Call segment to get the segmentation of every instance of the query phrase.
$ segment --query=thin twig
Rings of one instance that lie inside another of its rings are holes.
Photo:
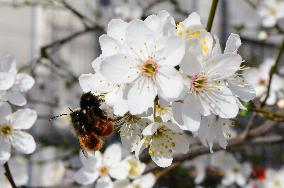
[[[55,41],[42,47],[41,48],[41,55],[44,57],[45,54],[48,49],[54,48],[58,48],[64,45],[80,36],[89,32],[98,31],[103,31],[103,28],[99,26],[95,26],[93,27],[87,28],[80,31],[75,32],[68,36],[61,39]]]
[[[261,107],[265,106],[266,102],[268,99],[270,95],[271,86],[272,82],[273,76],[276,72],[281,59],[281,57],[284,51],[284,37],[281,44],[281,46],[279,48],[275,63],[271,68],[270,72],[269,73],[269,79],[266,95],[265,99],[263,100],[260,106]]]
[[[92,24],[93,25],[95,25],[94,21],[91,19],[85,16],[81,13],[78,11],[68,3],[66,3],[68,2],[64,0],[60,0],[60,1],[64,7],[76,16],[81,21],[85,28],[89,28],[88,24],[85,22],[88,22]]]
[[[212,2],[209,15],[207,22],[206,30],[209,32],[210,32],[212,27],[216,11],[218,3],[218,0],[212,0]]]
[[[257,9],[257,5],[250,0],[245,0],[252,8]]]
[[[8,163],[7,161],[4,165],[5,170],[5,174],[10,183],[13,188],[17,188],[17,187],[14,181],[11,173],[10,170]]]

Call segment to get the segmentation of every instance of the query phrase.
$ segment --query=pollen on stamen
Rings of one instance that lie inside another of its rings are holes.
[[[150,60],[145,61],[142,65],[141,67],[141,71],[143,75],[150,78],[156,75],[158,68],[158,66],[156,62],[150,59]]]

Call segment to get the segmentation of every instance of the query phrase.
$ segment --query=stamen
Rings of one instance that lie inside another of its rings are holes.
[[[151,60],[148,60],[144,62],[141,67],[141,71],[143,75],[149,78],[151,78],[156,75],[158,67],[157,63],[155,61]]]

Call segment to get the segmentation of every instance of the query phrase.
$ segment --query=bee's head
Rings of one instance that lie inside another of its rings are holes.
[[[80,105],[82,109],[86,109],[90,108],[95,107],[99,108],[100,107],[100,103],[101,101],[94,95],[90,92],[86,93],[81,96]]]
[[[70,114],[72,121],[73,122],[80,122],[84,120],[85,118],[85,113],[84,115],[83,111],[79,110],[77,110],[75,111]]]

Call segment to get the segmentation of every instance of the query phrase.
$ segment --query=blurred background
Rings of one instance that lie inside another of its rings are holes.
[[[30,130],[37,141],[37,149],[35,153],[24,157],[15,155],[11,162],[11,168],[21,185],[28,187],[81,187],[75,184],[72,177],[73,171],[81,166],[78,158],[79,148],[76,139],[73,135],[68,116],[49,121],[51,116],[69,112],[68,107],[72,109],[77,108],[82,91],[78,83],[79,74],[94,72],[90,64],[100,53],[98,37],[106,31],[108,21],[114,18],[119,18],[129,21],[133,19],[146,17],[161,10],[167,10],[173,15],[177,23],[183,20],[192,12],[196,12],[201,16],[202,22],[206,24],[212,0],[0,0],[0,55],[10,54],[16,57],[18,70],[32,74],[37,83],[28,94],[28,106],[37,110],[39,116],[35,126]],[[223,49],[230,33],[236,33],[240,34],[243,44],[239,52],[245,60],[245,64],[254,67],[258,67],[270,58],[275,59],[275,55],[283,37],[284,23],[281,19],[277,20],[277,24],[271,27],[265,27],[259,11],[262,0],[220,0],[214,22],[212,32],[219,37]],[[284,158],[283,151],[284,147],[281,143],[271,146],[244,147],[231,152],[238,161],[249,161],[252,165],[262,168],[278,168],[283,164]],[[194,183],[194,174],[190,163],[159,180],[155,187],[197,187]],[[203,187],[220,187],[218,183],[221,177],[213,171],[213,177],[206,180]],[[283,102],[278,94],[279,97],[269,108],[282,114]],[[250,114],[242,114],[238,124],[245,124]],[[209,165],[212,161],[210,157],[205,157],[201,163]],[[9,187],[3,175],[1,187]],[[112,142],[120,139],[115,135],[107,142]],[[284,133],[280,126],[274,131]],[[241,187],[236,184],[226,187]],[[284,73],[280,67],[278,74]],[[269,72],[269,66],[265,69]],[[201,162],[192,162],[197,164]]]

